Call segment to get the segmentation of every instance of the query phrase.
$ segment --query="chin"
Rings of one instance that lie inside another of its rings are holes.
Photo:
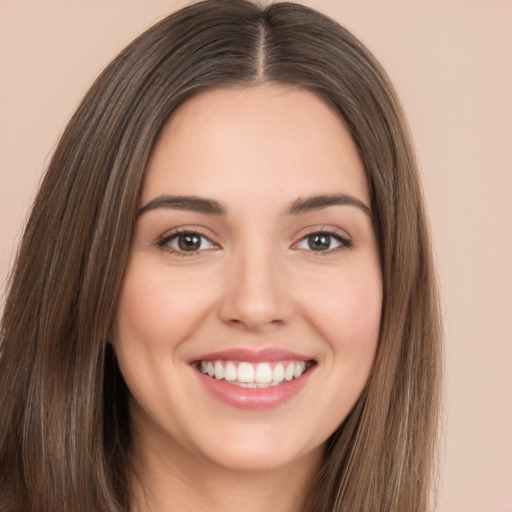
[[[218,442],[213,441],[206,446],[200,447],[203,457],[207,458],[211,463],[226,470],[237,472],[262,472],[275,471],[296,465],[300,461],[307,459],[321,461],[325,450],[325,442],[319,443],[306,443],[302,440],[290,435],[281,429],[276,433],[277,427],[267,427],[268,433],[260,430],[256,432],[254,428],[246,429],[237,436],[231,435]]]

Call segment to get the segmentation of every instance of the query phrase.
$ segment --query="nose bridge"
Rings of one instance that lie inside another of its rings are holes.
[[[262,239],[251,239],[234,250],[230,264],[228,281],[225,285],[225,294],[222,309],[223,320],[253,329],[285,322],[290,315],[291,305],[286,288],[286,277],[281,260],[282,256],[280,252],[268,238],[262,237]]]

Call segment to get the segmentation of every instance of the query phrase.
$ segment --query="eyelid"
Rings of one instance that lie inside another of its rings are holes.
[[[216,243],[211,235],[205,234],[203,230],[194,226],[180,226],[168,231],[157,239],[156,244],[159,248],[173,254],[181,256],[197,256],[207,251],[221,248],[220,244]],[[352,240],[345,230],[331,226],[319,225],[321,226],[310,226],[300,231],[295,238],[297,240],[291,245],[292,249],[301,250],[314,253],[318,253],[318,255],[325,255],[352,247]],[[208,241],[211,247],[189,251],[177,249],[170,246],[169,243],[178,236],[185,235],[195,235]],[[324,250],[318,250],[296,247],[308,237],[322,234],[335,238],[340,243],[336,247]]]
[[[330,226],[324,226],[311,226],[301,231],[297,236],[297,241],[292,244],[292,248],[299,250],[302,250],[314,253],[318,253],[320,255],[324,255],[338,251],[348,249],[352,247],[353,243],[351,238],[346,231]],[[315,251],[312,249],[304,249],[297,247],[297,245],[312,235],[319,235],[321,234],[331,236],[337,240],[340,244],[340,245],[334,248],[323,251]]]
[[[207,235],[198,228],[194,227],[178,227],[180,228],[175,228],[167,232],[157,239],[156,245],[161,249],[170,253],[180,256],[197,256],[206,251],[220,248],[219,244],[213,241],[211,236]],[[207,240],[212,246],[205,249],[199,249],[195,251],[186,251],[177,249],[170,246],[169,243],[180,235],[195,235]]]

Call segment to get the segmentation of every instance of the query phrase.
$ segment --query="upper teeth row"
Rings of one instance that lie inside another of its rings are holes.
[[[201,372],[210,376],[218,380],[224,379],[227,381],[237,381],[241,383],[279,383],[285,380],[290,381],[294,378],[300,377],[306,371],[306,362],[303,361],[278,363],[272,366],[267,362],[256,364],[254,365],[248,362],[203,361],[202,360],[199,367]]]

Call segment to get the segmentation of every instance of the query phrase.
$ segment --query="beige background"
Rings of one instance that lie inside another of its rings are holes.
[[[354,32],[374,51],[388,71],[404,104],[417,145],[431,217],[443,294],[447,343],[447,385],[445,437],[438,512],[512,512],[512,278],[512,168],[512,0],[460,0],[358,1],[310,0],[306,3],[328,13]],[[50,152],[81,96],[102,67],[137,34],[170,11],[186,3],[181,0],[0,0],[0,281],[3,285],[25,215]]]

